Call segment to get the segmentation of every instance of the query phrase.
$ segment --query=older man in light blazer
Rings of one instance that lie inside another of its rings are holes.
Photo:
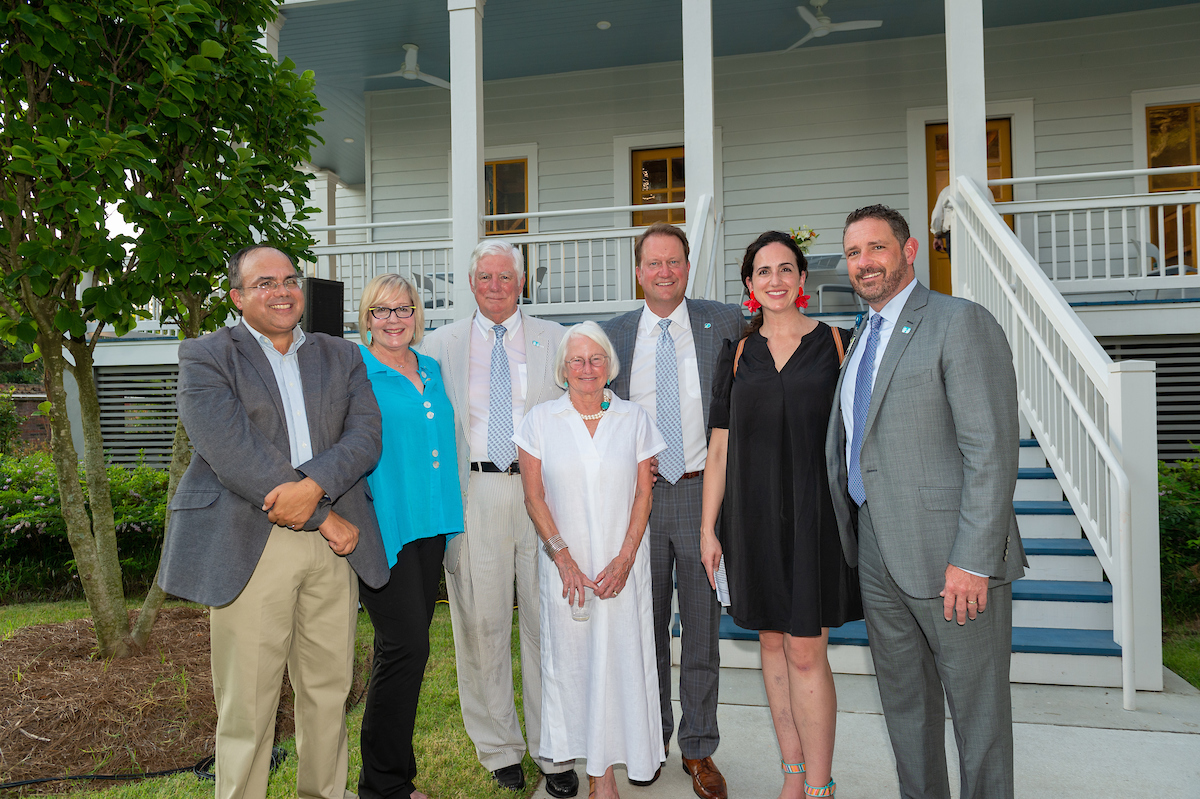
[[[872,309],[855,334],[840,377],[829,424],[826,451],[832,497],[847,561],[859,567],[868,635],[887,726],[895,753],[901,797],[949,799],[944,733],[944,698],[948,701],[960,751],[961,798],[1013,797],[1013,755],[1009,677],[1012,613],[1011,582],[1023,576],[1024,556],[1013,508],[1019,442],[1015,378],[1010,351],[1002,329],[984,307],[930,291],[916,281],[912,265],[918,248],[902,215],[887,207],[872,206],[855,211],[847,218],[843,240],[852,286]]]
[[[511,636],[514,578],[516,582],[525,718],[529,752],[547,778],[547,791],[554,797],[575,796],[579,782],[572,763],[555,763],[540,757],[541,703],[540,621],[537,552],[540,541],[524,507],[524,494],[512,435],[526,412],[538,404],[560,397],[565,389],[554,382],[553,356],[565,331],[561,325],[524,314],[519,308],[525,276],[521,250],[504,241],[489,238],[477,246],[471,256],[469,280],[478,308],[471,316],[429,333],[420,348],[438,361],[454,412],[466,531],[446,545],[445,564],[455,644],[459,695],[464,722],[481,762],[501,787],[520,791],[526,784],[520,765],[526,747],[515,706],[511,664]]]
[[[389,573],[378,526],[364,478],[380,454],[380,413],[357,347],[339,338],[302,332],[298,324],[304,305],[299,276],[289,256],[268,246],[253,246],[234,254],[229,271],[232,300],[242,313],[241,323],[180,344],[178,410],[195,452],[173,498],[158,582],[168,593],[210,606],[211,656],[218,718],[216,736],[216,799],[253,799],[266,795],[275,719],[285,665],[296,693],[297,795],[305,798],[344,799],[349,755],[343,708],[352,683],[359,577],[373,588],[387,583]]]
[[[716,717],[719,667],[718,641],[720,609],[700,558],[700,519],[703,479],[709,433],[708,416],[716,357],[725,339],[738,338],[745,323],[738,307],[706,300],[685,300],[689,271],[689,245],[682,229],[662,222],[649,226],[635,241],[636,276],[646,301],[645,307],[601,323],[620,360],[621,370],[611,387],[619,397],[640,403],[659,427],[669,448],[661,454],[649,525],[654,624],[664,744],[669,742],[673,729],[670,650],[671,598],[677,587],[681,621],[680,718],[677,738],[685,770],[691,775],[694,792],[703,799],[725,799],[727,785],[712,758],[720,740]]]

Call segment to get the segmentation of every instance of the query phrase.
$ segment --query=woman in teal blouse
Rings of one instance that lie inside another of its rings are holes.
[[[360,599],[375,626],[374,655],[361,732],[362,767],[357,790],[362,799],[401,797],[428,798],[412,786],[416,771],[412,740],[420,687],[429,652],[428,629],[433,616],[446,541],[464,530],[462,503],[457,464],[453,413],[436,361],[412,350],[423,333],[424,317],[418,293],[409,281],[393,273],[372,278],[362,293],[358,325],[363,338],[362,355],[383,418],[382,456],[368,480],[392,576],[386,586],[376,591],[360,582]]]

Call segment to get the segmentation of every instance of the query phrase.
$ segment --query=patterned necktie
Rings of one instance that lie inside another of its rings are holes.
[[[873,387],[873,374],[879,340],[879,333],[883,318],[881,314],[876,313],[870,320],[870,332],[864,346],[863,356],[859,364],[855,386],[853,409],[853,434],[848,472],[848,488],[851,496],[859,506],[865,503],[866,497],[860,461],[864,433]]]
[[[516,456],[516,446],[512,439],[513,434],[512,401],[512,389],[508,357],[504,346],[505,326],[497,324],[492,328],[495,333],[495,340],[491,355],[490,398],[489,409],[487,450],[491,463],[504,470],[512,464]]]
[[[659,454],[659,476],[671,484],[678,482],[684,472],[684,457],[678,373],[675,344],[669,331],[670,319],[661,319],[658,324],[661,330],[656,349],[656,407],[657,425],[667,445],[667,449]]]

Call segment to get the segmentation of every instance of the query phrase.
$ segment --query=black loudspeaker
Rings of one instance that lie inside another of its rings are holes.
[[[304,279],[304,290],[305,308],[301,327],[306,333],[321,332],[333,336],[342,337],[344,332],[343,311],[344,286],[342,282],[311,277]]]

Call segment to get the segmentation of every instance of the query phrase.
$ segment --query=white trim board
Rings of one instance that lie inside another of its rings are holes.
[[[1146,107],[1153,106],[1200,102],[1200,85],[1192,85],[1157,89],[1138,90],[1131,92],[1131,126],[1133,154],[1132,162],[1134,170],[1148,168],[1148,147],[1146,123]],[[1148,176],[1136,176],[1134,180],[1134,192],[1139,194],[1148,193]]]
[[[948,106],[908,108],[907,115],[907,135],[909,200],[908,219],[911,230],[925,232],[929,226],[925,210],[928,206],[926,182],[925,129],[927,124],[948,122]],[[985,109],[988,119],[1007,118],[1011,120],[1011,138],[1013,177],[1033,176],[1035,172],[1035,156],[1033,98],[1012,100],[988,102]],[[917,278],[927,285],[929,281],[929,263],[927,249],[922,245],[918,250],[914,266]],[[1036,188],[1032,185],[1016,185],[1014,189],[1014,198],[1018,200],[1036,200]],[[917,239],[922,242],[928,240],[923,236]]]

